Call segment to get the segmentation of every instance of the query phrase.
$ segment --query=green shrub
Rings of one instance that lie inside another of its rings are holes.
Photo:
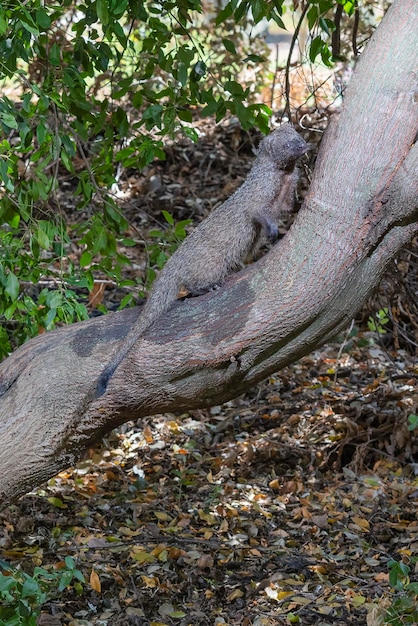
[[[393,590],[391,606],[386,610],[385,621],[384,623],[393,626],[404,626],[408,625],[412,626],[418,622],[418,582],[411,582],[410,577],[411,567],[407,564],[401,561],[392,560],[388,562],[389,568],[389,582]],[[413,562],[416,564],[417,560]]]
[[[81,593],[85,580],[82,572],[75,567],[75,560],[71,557],[66,557],[65,561],[59,569],[50,572],[41,567],[35,567],[32,576],[18,569],[10,568],[6,562],[0,560],[0,626],[35,626],[42,607],[46,602],[71,585],[77,593]]]
[[[252,37],[249,25],[267,19],[283,27],[284,0],[232,0],[216,15],[204,14],[201,0],[148,0],[144,2],[105,0],[45,3],[40,0],[23,2],[7,2],[0,5],[0,78],[4,94],[0,99],[0,348],[0,358],[15,345],[57,323],[84,319],[88,312],[79,292],[92,290],[96,276],[108,277],[120,283],[128,258],[118,253],[118,244],[134,245],[125,235],[128,224],[113,193],[122,171],[139,171],[157,159],[164,160],[164,139],[185,135],[196,141],[195,116],[213,116],[217,121],[234,114],[244,129],[256,126],[266,133],[271,110],[257,98],[270,72],[262,38]],[[319,0],[310,2],[306,17],[311,34],[311,59],[331,63],[329,43],[334,27],[333,13],[342,9],[347,17],[353,13],[356,4],[347,0]],[[141,288],[146,289],[163,256],[155,252],[159,236],[154,233],[150,251],[150,270]],[[62,180],[71,188],[74,206],[70,217],[62,205]],[[72,241],[80,248],[80,259],[71,254]],[[244,81],[242,69],[250,76]]]

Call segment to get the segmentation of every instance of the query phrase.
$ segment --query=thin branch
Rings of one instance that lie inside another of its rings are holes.
[[[285,96],[286,102],[285,107],[285,111],[290,121],[291,116],[290,105],[290,73],[291,59],[296,42],[297,41],[302,24],[310,6],[310,1],[308,1],[305,6],[302,12],[298,22],[295,29],[291,42],[288,56],[286,65],[285,78]]]
[[[340,3],[336,9],[334,19],[335,29],[332,33],[332,54],[334,58],[340,56],[341,46],[341,20],[343,7]]]
[[[358,6],[356,1],[356,7],[354,15],[354,21],[352,37],[352,46],[353,52],[356,57],[359,53],[357,45],[357,38],[359,23],[360,16]]]

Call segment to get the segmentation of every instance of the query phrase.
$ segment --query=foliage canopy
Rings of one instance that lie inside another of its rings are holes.
[[[173,139],[183,134],[195,141],[198,136],[193,124],[194,116],[214,116],[217,122],[230,115],[236,116],[244,129],[255,126],[267,133],[271,109],[260,100],[261,87],[271,76],[264,41],[257,33],[257,25],[269,20],[280,27],[289,26],[296,14],[309,31],[310,60],[320,59],[329,66],[333,61],[333,33],[340,29],[341,14],[350,17],[356,12],[353,0],[311,0],[300,14],[280,0],[229,0],[216,10],[214,4],[200,0],[169,0],[138,2],[126,0],[102,0],[53,3],[36,0],[25,2],[10,0],[0,6],[0,76],[4,94],[0,99],[0,220],[4,227],[0,234],[0,358],[10,352],[11,343],[17,344],[60,321],[69,322],[87,317],[86,305],[80,299],[79,290],[92,291],[96,277],[105,275],[124,285],[122,269],[129,259],[118,252],[118,241],[130,246],[137,243],[125,236],[128,223],[118,205],[116,191],[122,172],[142,169],[156,159],[164,160],[164,138]],[[72,187],[77,214],[69,220],[60,198],[63,184]],[[151,265],[161,266],[167,255],[157,240],[149,255]],[[160,236],[171,245],[184,232],[184,223],[177,228],[169,220],[169,232]],[[77,260],[69,252],[72,242],[84,251]],[[132,298],[125,298],[122,307]]]

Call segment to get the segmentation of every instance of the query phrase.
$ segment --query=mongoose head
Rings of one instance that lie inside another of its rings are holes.
[[[290,166],[294,165],[297,159],[308,151],[310,148],[303,138],[295,131],[291,124],[286,123],[268,135],[260,144],[259,155],[266,154],[274,161],[278,169],[286,169]]]

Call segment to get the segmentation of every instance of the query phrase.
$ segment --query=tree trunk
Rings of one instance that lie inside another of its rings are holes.
[[[78,460],[82,451],[123,421],[166,411],[178,411],[215,404],[236,396],[255,383],[326,342],[349,322],[376,286],[390,260],[418,231],[418,146],[415,142],[418,129],[417,39],[418,3],[414,0],[395,0],[360,60],[340,114],[330,126],[323,141],[308,197],[289,233],[263,259],[231,277],[220,290],[177,304],[142,336],[115,373],[104,395],[95,400],[95,386],[99,373],[112,358],[139,312],[137,308],[78,324],[37,337],[20,348],[0,366],[0,502],[4,505]]]

